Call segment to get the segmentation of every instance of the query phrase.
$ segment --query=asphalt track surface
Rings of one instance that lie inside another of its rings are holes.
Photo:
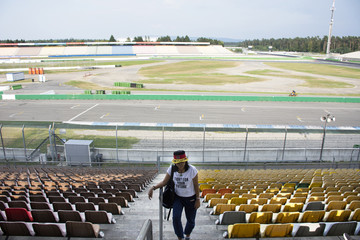
[[[168,101],[100,100],[80,100],[76,101],[70,100],[58,101],[60,100],[40,101],[41,100],[27,101],[18,100],[16,101],[0,101],[0,121],[53,121],[57,122],[70,121],[75,122],[79,121],[98,122],[129,122],[152,123],[192,123],[215,124],[238,124],[261,125],[290,125],[313,126],[323,126],[324,123],[320,121],[320,117],[329,113],[336,117],[336,121],[329,123],[329,126],[360,126],[360,111],[359,104],[353,103],[313,103],[291,102],[235,102],[197,101]]]

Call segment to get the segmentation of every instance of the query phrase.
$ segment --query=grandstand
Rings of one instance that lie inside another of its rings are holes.
[[[270,170],[252,169],[245,170],[237,169],[214,169],[200,168],[199,173],[199,181],[203,202],[197,214],[197,225],[192,235],[192,239],[223,239],[224,233],[228,238],[271,237],[295,237],[303,239],[311,237],[338,236],[348,232],[354,239],[358,239],[360,219],[360,178],[358,169],[277,169]],[[165,174],[156,175],[156,169],[109,168],[26,167],[4,167],[0,169],[1,174],[0,226],[3,235],[20,235],[31,236],[33,240],[38,236],[55,236],[62,239],[80,236],[72,226],[77,223],[76,228],[83,228],[82,237],[98,237],[104,234],[104,239],[136,239],[144,222],[149,218],[152,222],[153,239],[159,239],[159,204],[157,198],[158,190],[152,201],[147,199],[147,189],[151,182],[161,181]],[[174,239],[171,220],[164,222],[164,239]]]
[[[232,52],[221,46],[215,45],[211,45],[207,43],[177,43],[171,42],[167,43],[163,42],[149,42],[145,43],[121,43],[123,44],[115,43],[72,43],[74,44],[66,43],[51,44],[47,43],[38,43],[0,44],[0,58],[19,57],[63,57],[98,56],[131,56],[154,55],[214,55],[223,55],[232,54]]]

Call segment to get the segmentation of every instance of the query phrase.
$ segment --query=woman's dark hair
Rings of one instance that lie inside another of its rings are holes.
[[[189,164],[187,160],[185,163],[185,173],[189,168]],[[173,164],[174,170],[176,173],[178,170],[178,166],[177,168],[176,164]]]

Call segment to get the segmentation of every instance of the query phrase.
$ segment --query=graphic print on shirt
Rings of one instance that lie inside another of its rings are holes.
[[[176,188],[186,188],[187,182],[190,180],[186,177],[175,177]]]

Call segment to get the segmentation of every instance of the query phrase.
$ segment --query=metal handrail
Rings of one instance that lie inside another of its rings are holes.
[[[150,219],[149,219],[147,219],[142,226],[142,227],[139,234],[136,239],[137,240],[153,240],[152,222]]]

